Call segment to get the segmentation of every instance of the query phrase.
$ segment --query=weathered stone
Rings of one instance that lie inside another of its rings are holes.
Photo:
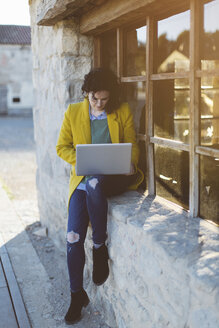
[[[92,55],[93,47],[93,39],[91,37],[83,36],[85,35],[80,35],[79,40],[79,52],[81,56],[86,56],[90,57]]]
[[[79,52],[78,32],[70,28],[66,28],[62,27],[63,28],[59,28],[57,32],[57,51],[59,56],[68,54],[70,55],[77,56]]]
[[[33,73],[35,99],[34,114],[35,135],[38,171],[37,172],[37,182],[39,198],[40,215],[43,225],[47,226],[49,231],[49,235],[54,237],[59,245],[65,242],[65,232],[67,213],[68,183],[68,178],[70,170],[70,165],[61,160],[56,154],[55,148],[63,118],[64,113],[69,103],[74,102],[81,101],[82,95],[80,90],[84,75],[90,70],[92,61],[91,54],[91,48],[92,38],[84,37],[79,34],[79,23],[77,18],[61,21],[52,27],[41,27],[36,25],[37,13],[38,8],[50,5],[37,0],[32,2],[30,7],[32,30],[32,47],[34,60]]]
[[[47,235],[47,228],[45,227],[40,227],[42,228],[35,230],[37,231],[32,232],[34,233],[34,235],[42,237],[46,237]]]
[[[219,324],[218,315],[212,311],[213,310],[209,307],[210,308],[200,308],[194,311],[191,316],[188,322],[188,327],[191,328],[206,328],[206,327],[210,328],[214,328],[218,327]]]
[[[71,80],[67,83],[67,87],[69,94],[69,98],[71,102],[75,102],[77,98],[77,101],[83,99],[83,97],[81,89],[82,84],[83,80],[77,80],[79,81]]]
[[[64,0],[66,1],[60,0],[47,0],[49,1],[44,1],[38,5],[37,14],[37,22],[42,25],[49,25],[54,24],[65,18],[65,17],[75,13],[76,11],[81,9],[90,0]]]
[[[70,56],[70,57],[61,58],[61,68],[63,76],[63,79],[67,81],[67,80],[72,79],[73,76],[75,80],[79,79],[82,80],[85,74],[86,74],[90,71],[91,67],[91,62],[89,58],[85,56],[73,57]]]

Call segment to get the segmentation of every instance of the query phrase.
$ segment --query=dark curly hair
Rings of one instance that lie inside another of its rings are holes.
[[[109,91],[110,95],[109,101],[107,103],[105,110],[108,114],[118,109],[121,103],[120,94],[120,86],[118,82],[117,83],[117,78],[115,74],[110,70],[106,68],[93,68],[89,73],[85,75],[84,80],[84,82],[81,89],[82,89],[83,96],[84,95],[90,92],[94,92],[95,93],[98,91],[102,91],[104,90]]]

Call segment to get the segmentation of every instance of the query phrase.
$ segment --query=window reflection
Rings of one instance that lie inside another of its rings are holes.
[[[136,133],[145,134],[145,91],[146,83],[144,82],[138,82],[134,83],[125,83],[122,85],[124,94],[125,101],[128,102],[133,114]],[[144,189],[145,191],[146,187],[146,149],[145,142],[143,141],[139,141],[139,147],[140,153],[138,166],[144,173],[144,180],[140,187]]]
[[[219,148],[219,77],[212,77],[208,76],[201,79],[201,144],[209,147]],[[204,5],[204,28],[202,37],[201,66],[202,70],[210,70],[219,69],[219,22],[218,18],[219,6],[219,0],[215,0],[209,2]]]
[[[188,152],[175,150],[165,147],[155,145],[155,165],[156,187],[156,193],[160,196],[169,200],[187,209],[189,205],[189,156]]]
[[[155,136],[181,141],[185,143],[189,143],[189,104],[190,100],[189,87],[189,83],[188,79],[176,79],[174,80],[156,81],[154,84],[154,132]]]
[[[144,27],[136,28],[126,32],[125,55],[124,59],[125,65],[125,75],[128,76],[136,76],[145,75],[146,73],[146,66],[145,68],[146,60],[146,26],[142,26]]]
[[[215,148],[219,148],[219,77],[207,77],[201,79],[201,137],[201,144],[207,146],[213,147]]]
[[[190,18],[190,11],[185,12],[181,13],[160,21],[158,23],[158,47],[157,70],[159,72],[172,72],[189,71],[189,40]]]
[[[135,83],[125,83],[123,84],[123,88],[125,100],[126,101],[128,102],[133,114],[135,127],[137,133],[145,133],[145,86],[145,82],[137,82]]]
[[[219,22],[218,18],[219,8],[219,0],[214,0],[204,5],[204,32],[202,38],[202,49],[201,53],[202,57],[201,67],[205,70],[219,68]]]
[[[200,216],[205,219],[213,221],[219,225],[219,201],[218,203],[219,195],[219,158],[217,158],[206,156],[200,156]]]

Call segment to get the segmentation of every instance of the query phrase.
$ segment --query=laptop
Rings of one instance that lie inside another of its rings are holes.
[[[107,175],[126,174],[130,173],[132,144],[130,143],[110,143],[108,144],[80,144],[76,145],[76,175],[80,176],[89,175]]]

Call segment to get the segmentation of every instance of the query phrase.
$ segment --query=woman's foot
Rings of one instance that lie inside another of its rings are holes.
[[[77,322],[81,319],[81,313],[82,307],[86,307],[88,305],[89,301],[88,295],[87,294],[84,289],[74,293],[71,292],[71,303],[69,308],[65,316],[65,320],[66,324],[73,324]]]
[[[93,282],[98,286],[103,284],[107,279],[109,275],[109,271],[108,260],[109,259],[108,250],[105,244],[102,245],[102,246],[96,249],[97,248],[93,247]]]

